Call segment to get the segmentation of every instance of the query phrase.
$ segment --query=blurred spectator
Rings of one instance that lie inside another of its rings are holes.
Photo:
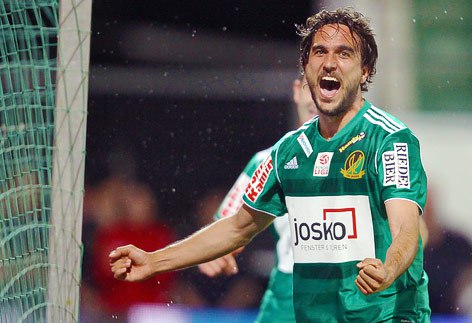
[[[441,224],[437,216],[435,206],[436,198],[431,189],[428,192],[428,197],[423,217],[424,217],[429,233],[428,243],[424,251],[424,267],[429,277],[429,288],[430,306],[433,314],[459,314],[459,306],[457,297],[462,287],[458,283],[458,277],[467,267],[472,265],[472,247],[469,240],[461,234],[448,229]]]
[[[264,290],[268,277],[258,275],[252,263],[254,253],[258,251],[257,242],[252,244],[251,250],[243,253],[238,260],[242,262],[240,273],[233,277],[222,276],[211,278],[201,274],[196,266],[185,270],[180,273],[181,277],[178,291],[174,300],[179,303],[194,306],[198,306],[232,308],[253,308],[258,306]],[[220,189],[213,189],[204,194],[196,203],[194,218],[195,226],[194,231],[213,222],[213,217],[222,200],[226,193],[226,190]],[[263,272],[268,273],[272,264],[270,263],[267,268],[264,268]],[[259,243],[259,252],[261,247]]]
[[[117,176],[111,176],[95,185],[86,185],[85,190],[83,208],[83,218],[82,239],[84,247],[82,266],[82,278],[80,290],[81,303],[80,310],[81,322],[85,323],[94,322],[101,319],[105,316],[103,300],[99,298],[96,284],[93,276],[94,268],[93,262],[96,231],[101,227],[111,225],[117,220],[122,217],[124,198],[126,191],[126,186],[127,180]]]
[[[164,224],[158,221],[158,204],[151,191],[147,186],[122,179],[110,178],[93,190],[95,195],[90,203],[94,203],[92,210],[97,226],[94,236],[94,243],[89,253],[92,276],[97,298],[102,301],[106,312],[116,315],[125,314],[131,305],[142,303],[171,303],[173,289],[177,277],[175,272],[161,275],[145,282],[134,284],[128,284],[114,279],[110,272],[109,264],[105,261],[109,251],[125,243],[132,243],[144,250],[154,250],[168,245],[176,239],[174,231]]]

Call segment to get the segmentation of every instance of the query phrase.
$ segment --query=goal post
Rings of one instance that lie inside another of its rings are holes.
[[[3,0],[0,4],[0,50],[0,322],[79,322],[79,291],[81,275],[82,244],[81,240],[88,85],[91,13],[91,0]]]
[[[59,30],[57,58],[58,63],[56,85],[55,134],[55,142],[53,154],[51,205],[49,260],[50,264],[49,275],[48,302],[48,322],[74,322],[78,320],[82,246],[81,239],[82,223],[85,156],[85,145],[88,87],[88,77],[90,42],[91,14],[91,0],[86,1],[72,0],[61,0],[59,7]]]

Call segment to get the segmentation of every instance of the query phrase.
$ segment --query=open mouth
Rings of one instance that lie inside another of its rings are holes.
[[[321,93],[324,96],[330,98],[336,95],[339,90],[341,85],[338,79],[334,77],[328,76],[324,76],[321,80],[319,84],[320,85]]]

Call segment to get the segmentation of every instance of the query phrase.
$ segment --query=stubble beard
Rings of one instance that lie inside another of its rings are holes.
[[[317,99],[319,98],[314,98],[314,101],[319,113],[329,117],[338,117],[343,115],[347,113],[352,107],[355,101],[357,93],[353,90],[347,92],[347,94],[341,101],[337,106],[332,109],[329,110],[322,107],[322,103]]]

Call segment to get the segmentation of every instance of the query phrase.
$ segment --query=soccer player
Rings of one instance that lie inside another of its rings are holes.
[[[383,322],[387,321],[428,322],[430,317],[427,288],[427,277],[423,270],[423,253],[419,229],[419,218],[426,200],[426,176],[421,162],[419,142],[408,127],[395,117],[376,107],[362,97],[375,72],[377,47],[372,30],[363,15],[351,9],[340,8],[334,11],[322,11],[308,18],[304,26],[299,26],[298,32],[302,38],[300,61],[319,115],[295,131],[287,134],[276,143],[271,152],[254,173],[243,197],[244,204],[236,214],[219,220],[181,241],[154,252],[146,252],[131,245],[120,247],[110,253],[110,266],[115,278],[127,281],[142,280],[159,273],[188,267],[220,257],[249,243],[256,234],[269,226],[275,218],[288,213],[289,217],[294,260],[293,275],[293,295],[296,320],[300,322]]]
[[[289,224],[287,215],[275,219],[270,228],[276,243],[276,263],[271,272],[269,283],[261,303],[260,310],[256,320],[257,323],[286,323],[295,322],[295,316],[293,308],[292,289],[292,281],[293,259]],[[215,220],[230,216],[236,213],[243,204],[242,197],[252,175],[259,165],[271,153],[271,147],[255,154],[246,166],[222,202],[214,216]],[[293,80],[293,100],[296,107],[298,126],[302,126],[307,121],[316,115],[316,108],[304,76],[299,80]],[[235,274],[237,270],[237,265],[234,255],[232,253],[207,263],[199,265],[200,271],[208,276],[213,277],[223,273],[227,275]],[[296,168],[297,164],[294,160],[288,167]]]

